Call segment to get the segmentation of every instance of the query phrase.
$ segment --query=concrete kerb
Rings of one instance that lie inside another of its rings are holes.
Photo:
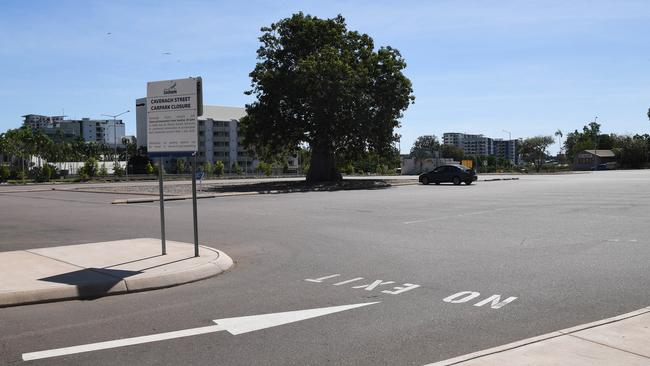
[[[160,243],[159,239],[149,239],[145,238],[110,242],[85,244],[0,253],[1,259],[6,262],[4,278],[0,278],[0,307],[4,307],[76,299],[91,299],[105,296],[165,288],[197,281],[212,277],[231,269],[234,263],[226,253],[210,247],[201,245],[201,257],[197,258],[193,257],[193,244],[168,241],[168,256],[151,255],[152,243]],[[115,248],[128,247],[132,242],[134,246],[133,254],[116,251]],[[86,259],[83,245],[94,246],[96,250]]]
[[[423,366],[445,366],[460,365],[466,362],[495,354],[506,352],[512,350],[529,345],[546,341],[555,338],[571,336],[569,335],[592,328],[614,323],[648,313],[650,313],[650,307],[646,307],[638,310],[613,317],[560,330],[534,337],[487,349],[449,359],[428,364]]]
[[[72,188],[73,189],[65,188],[56,188],[54,187],[50,189],[53,191],[71,192],[88,193],[114,194],[136,195],[149,196],[158,196],[158,193],[140,192],[118,191],[106,191],[98,189],[92,189],[78,188],[80,189]],[[169,195],[173,197],[176,195]]]
[[[509,181],[518,180],[521,178],[492,178],[490,179],[485,179],[479,180],[483,182],[500,181]]]
[[[223,252],[207,246],[199,245],[202,251],[208,250],[216,253],[217,259],[213,261],[194,267],[190,270],[186,270],[160,275],[155,275],[132,279],[128,278],[124,279],[127,292],[134,292],[165,288],[197,281],[215,276],[231,269],[234,264],[233,260],[229,256]]]
[[[238,196],[255,195],[262,194],[259,192],[232,192],[230,193],[211,194],[203,195],[197,195],[197,199],[201,199],[223,197]],[[111,202],[113,204],[124,204],[145,203],[160,202],[158,197],[155,198],[144,198],[122,199],[117,199]],[[181,200],[192,199],[192,195],[180,195],[178,196],[165,196],[164,201],[176,201]],[[275,191],[271,191],[267,193],[280,193]]]
[[[36,188],[32,189],[20,189],[4,190],[0,190],[0,194],[11,193],[23,193],[38,192],[42,192],[51,191],[54,189],[52,188]]]

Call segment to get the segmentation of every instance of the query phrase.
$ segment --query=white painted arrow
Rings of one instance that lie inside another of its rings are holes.
[[[201,327],[137,337],[114,340],[55,349],[26,353],[22,355],[24,361],[34,360],[93,351],[127,346],[209,333],[221,331],[227,331],[232,334],[236,335],[272,327],[357,308],[378,303],[378,302],[364,303],[311,309],[231,318],[213,320],[217,325]]]

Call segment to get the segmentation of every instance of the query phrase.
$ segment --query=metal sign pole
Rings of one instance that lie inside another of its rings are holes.
[[[199,129],[197,117],[203,114],[202,93],[202,78],[191,78],[147,82],[147,144],[148,152],[162,157],[159,164],[159,187],[161,231],[162,254],[166,255],[163,180],[162,174],[163,166],[162,156],[167,152],[176,156],[189,156],[189,152],[195,152],[192,167],[192,186],[194,233],[195,257],[199,257],[198,238],[198,226],[196,196],[196,187],[197,153],[199,149]]]
[[[159,168],[158,166],[159,174],[159,187],[160,209],[161,231],[161,235],[162,255],[166,255],[165,227],[164,204],[163,178],[163,158],[161,155],[159,162]]]
[[[198,234],[197,206],[196,181],[197,152],[194,153],[192,168],[192,195],[193,217],[194,243],[195,257],[199,257]]]

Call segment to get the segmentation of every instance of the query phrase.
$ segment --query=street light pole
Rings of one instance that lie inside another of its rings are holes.
[[[130,110],[127,110],[123,112],[115,115],[103,114],[101,115],[103,116],[112,117],[113,119],[114,133],[114,160],[115,158],[114,165],[115,163],[114,168],[117,163],[117,148],[116,127],[116,118],[122,115],[130,112]],[[128,160],[126,164],[126,168],[128,171]],[[115,170],[114,173],[115,175]]]

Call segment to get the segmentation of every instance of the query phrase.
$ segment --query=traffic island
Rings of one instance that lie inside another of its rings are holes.
[[[211,185],[205,184],[200,189],[201,193],[197,195],[197,199],[238,196],[270,194],[280,194],[306,192],[328,192],[346,190],[373,190],[390,188],[394,183],[379,179],[354,179],[352,180],[345,180],[338,182],[326,182],[314,184],[309,184],[303,180],[299,181],[287,181],[267,182],[248,184]],[[139,198],[119,199],[112,201],[112,204],[149,203],[159,201],[159,197],[149,197],[145,198]],[[193,197],[187,194],[168,197],[164,197],[164,201],[170,201],[190,199]]]
[[[200,257],[194,257],[194,244],[171,241],[166,242],[167,255],[161,255],[161,239],[140,238],[133,239],[7,252],[0,252],[0,263],[3,263],[3,275],[0,279],[0,307],[74,299],[90,299],[110,295],[164,288],[197,281],[217,275],[230,269],[233,265],[232,259],[222,251],[206,246],[200,246]]]

